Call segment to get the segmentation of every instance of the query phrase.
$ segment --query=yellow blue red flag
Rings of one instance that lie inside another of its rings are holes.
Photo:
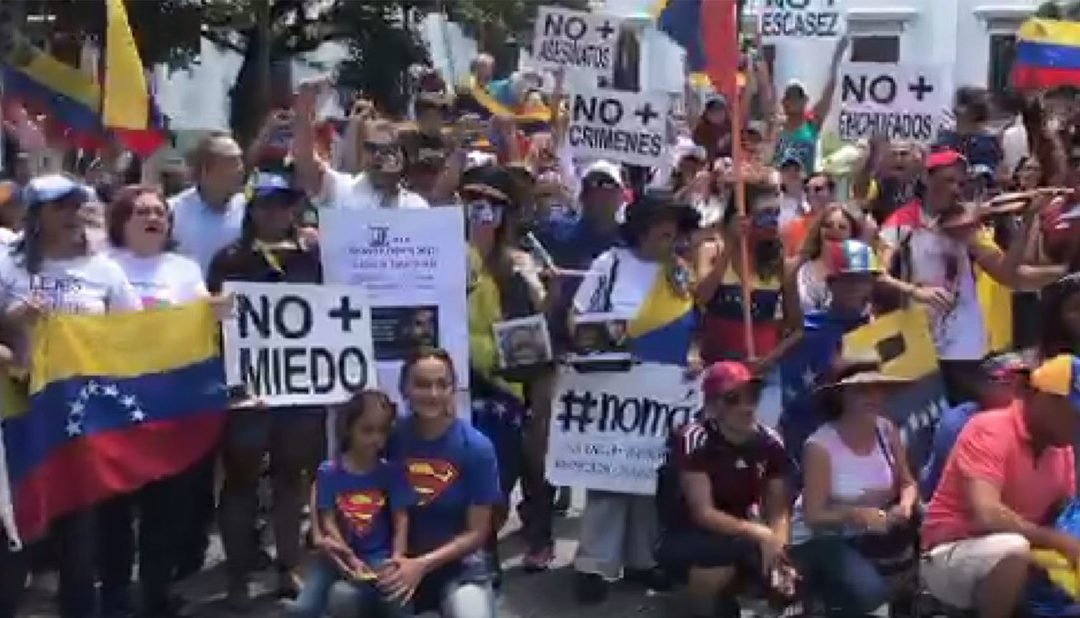
[[[38,538],[56,518],[185,469],[206,454],[219,437],[227,402],[223,366],[219,355],[217,322],[207,302],[202,301],[185,305],[136,312],[99,315],[56,315],[45,318],[34,330],[31,366],[25,406],[9,395],[4,398],[3,431],[17,527],[24,541]]]
[[[1067,85],[1080,86],[1080,22],[1062,21],[1033,18],[1023,23],[1017,34],[1016,53],[1011,76],[1014,87],[1021,89],[1043,89]]]

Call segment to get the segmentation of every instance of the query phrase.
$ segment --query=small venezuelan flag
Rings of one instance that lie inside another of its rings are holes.
[[[147,483],[180,472],[204,456],[219,438],[227,402],[223,368],[219,353],[216,320],[207,302],[137,312],[100,315],[59,315],[47,317],[35,330],[28,398],[23,406],[9,394],[5,398],[3,436],[6,449],[17,527],[24,540],[39,538],[55,518],[87,507],[111,496],[134,490]]]
[[[1017,34],[1016,54],[1011,77],[1014,87],[1027,90],[1051,88],[1065,85],[1080,86],[1080,23],[1033,18],[1026,21],[1021,27]]]
[[[691,72],[691,77],[696,83],[709,82],[716,91],[725,95],[730,102],[735,99],[737,87],[745,84],[745,78],[739,74],[738,7],[736,0],[656,0],[651,11],[659,28],[686,50],[688,67]]]

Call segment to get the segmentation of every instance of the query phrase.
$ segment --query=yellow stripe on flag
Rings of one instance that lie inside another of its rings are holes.
[[[218,355],[218,324],[208,302],[201,301],[183,305],[130,312],[96,315],[56,315],[45,318],[35,329],[33,335],[31,394],[38,392],[47,384],[75,376],[106,376],[122,378],[162,372],[190,365]]]
[[[1080,47],[1080,22],[1051,20],[1046,19],[1032,18],[1022,24],[1017,34],[1017,38],[1023,41]]]
[[[147,128],[149,113],[148,89],[142,63],[129,25],[123,0],[107,0],[107,24],[103,121],[106,127],[140,130]]]
[[[876,352],[885,360],[881,370],[888,375],[914,380],[924,377],[938,370],[936,348],[930,332],[928,318],[924,307],[912,306],[879,317],[844,336],[843,345],[845,350],[854,353]],[[888,358],[886,354],[893,349],[900,352],[894,358]]]

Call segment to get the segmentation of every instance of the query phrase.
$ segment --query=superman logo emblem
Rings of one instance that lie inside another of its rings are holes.
[[[363,491],[345,492],[339,493],[336,499],[338,510],[348,524],[350,529],[358,536],[364,536],[371,528],[379,511],[386,505],[386,497],[383,492],[376,490],[365,490]]]
[[[414,458],[408,460],[407,472],[410,483],[419,496],[419,506],[423,506],[432,502],[457,480],[459,475],[458,471],[452,463],[443,460]]]

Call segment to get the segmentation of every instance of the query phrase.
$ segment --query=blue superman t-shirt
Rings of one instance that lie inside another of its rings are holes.
[[[467,513],[470,506],[498,504],[501,500],[497,462],[494,448],[490,440],[480,432],[460,419],[455,419],[443,435],[433,440],[419,438],[410,422],[401,423],[388,448],[391,459],[404,463],[409,481],[419,496],[419,501],[410,511],[410,553],[424,553],[440,547],[465,530]]]
[[[337,516],[341,532],[352,549],[363,562],[373,568],[390,557],[392,550],[392,511],[407,509],[417,504],[419,498],[407,478],[404,466],[397,462],[381,462],[373,469],[364,473],[352,473],[336,461],[327,461],[320,465],[316,477],[316,508],[321,511],[333,509]]]

